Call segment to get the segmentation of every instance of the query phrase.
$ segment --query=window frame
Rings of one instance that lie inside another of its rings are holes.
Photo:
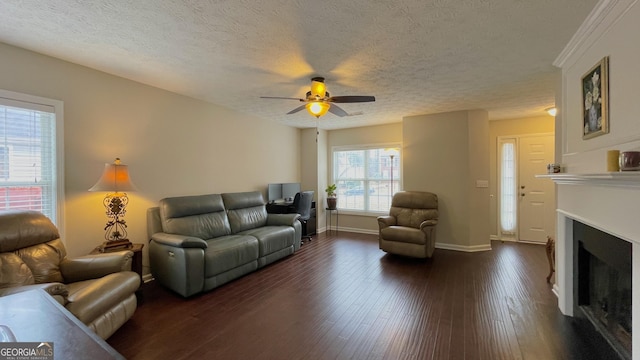
[[[512,240],[517,238],[519,222],[518,193],[517,185],[519,180],[518,177],[518,152],[519,141],[518,137],[508,136],[501,136],[497,138],[497,156],[498,202],[497,226],[499,239],[504,240]],[[511,144],[513,147],[513,167],[512,171],[513,183],[507,190],[503,178],[503,168],[504,154],[503,150],[504,144]],[[513,204],[512,214],[513,218],[513,230],[505,230],[503,227],[503,211],[505,206],[504,202],[505,191],[512,192],[510,200]]]
[[[383,151],[386,149],[393,148],[397,149],[396,161],[398,162],[398,166],[393,168],[394,179],[397,179],[397,191],[402,191],[403,187],[402,156],[402,142],[390,142],[388,143],[381,143],[354,145],[348,145],[332,146],[329,158],[330,160],[330,184],[336,184],[341,180],[336,178],[337,174],[336,175],[335,153],[342,151],[359,151],[374,150],[378,149]],[[387,215],[389,210],[368,210],[369,204],[369,194],[365,192],[365,209],[350,209],[338,207],[340,214],[366,216],[374,216]],[[380,181],[380,179],[370,179],[365,177],[363,181]],[[365,165],[365,169],[369,167],[368,162]],[[388,202],[391,204],[391,197]],[[365,184],[365,189],[369,188]],[[366,156],[365,161],[367,160]]]
[[[56,161],[55,176],[55,189],[54,204],[55,219],[51,219],[57,227],[62,239],[64,239],[65,224],[64,213],[65,186],[64,185],[64,105],[63,101],[0,89],[0,105],[8,106],[33,110],[37,110],[50,112],[55,115],[55,157]]]

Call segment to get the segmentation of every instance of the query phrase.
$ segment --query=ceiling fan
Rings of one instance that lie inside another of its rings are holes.
[[[350,114],[335,104],[342,103],[375,102],[375,96],[332,96],[327,92],[323,77],[315,77],[311,79],[311,90],[306,93],[306,98],[275,97],[263,96],[260,98],[271,99],[278,99],[297,100],[306,103],[288,112],[287,114],[294,114],[306,108],[310,114],[318,118],[324,115],[328,112],[341,117],[354,115],[356,114]]]

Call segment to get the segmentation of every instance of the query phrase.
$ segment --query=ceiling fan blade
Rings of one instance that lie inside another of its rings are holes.
[[[306,105],[302,105],[288,112],[287,115],[296,113],[304,109]]]
[[[292,100],[305,101],[305,100],[300,98],[284,97],[276,97],[266,96],[262,96],[259,98],[270,99],[281,99]]]
[[[335,97],[330,97],[327,101],[335,103],[349,103],[370,102],[374,102],[376,97],[372,96],[333,96]]]
[[[332,103],[328,111],[335,115],[339,116],[340,117],[348,116],[349,114],[344,110],[338,106]]]

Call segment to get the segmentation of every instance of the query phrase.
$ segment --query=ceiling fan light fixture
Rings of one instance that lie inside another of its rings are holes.
[[[326,102],[322,101],[313,101],[308,103],[307,103],[305,107],[309,113],[317,118],[321,117],[327,113],[330,107],[330,104]]]
[[[314,78],[312,79],[311,88],[311,95],[314,97],[324,98],[326,94],[326,86],[323,78]]]
[[[327,90],[324,77],[312,77],[310,91],[306,91],[306,98],[262,96],[260,98],[295,100],[305,103],[286,113],[287,115],[294,114],[306,108],[309,113],[317,118],[322,116],[329,112],[340,117],[363,114],[361,112],[349,114],[338,106],[337,103],[352,103],[375,102],[375,96],[350,95],[348,96],[332,96]],[[337,104],[332,106],[331,104]]]

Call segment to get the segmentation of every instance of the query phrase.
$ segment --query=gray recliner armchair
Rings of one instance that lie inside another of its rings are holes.
[[[68,258],[57,228],[44,214],[33,211],[0,211],[0,296],[8,295],[34,289],[44,290],[104,340],[109,337],[133,315],[137,307],[136,291],[140,285],[140,279],[137,273],[130,271],[133,252],[125,251]]]
[[[432,256],[435,248],[436,227],[438,220],[438,202],[437,195],[429,192],[405,191],[394,194],[389,216],[379,216],[377,219],[379,227],[379,248],[386,252],[406,256],[420,258],[428,258]]]

